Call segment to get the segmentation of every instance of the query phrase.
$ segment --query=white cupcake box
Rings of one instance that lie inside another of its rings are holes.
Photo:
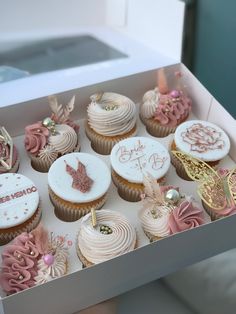
[[[135,227],[137,231],[139,248],[132,252],[83,270],[82,266],[76,254],[75,241],[80,225],[80,221],[69,223],[58,220],[54,214],[52,205],[49,200],[46,173],[40,173],[32,169],[29,159],[24,149],[23,140],[23,131],[25,126],[33,121],[43,119],[48,113],[47,98],[42,98],[35,100],[18,104],[9,107],[1,108],[1,124],[3,121],[9,133],[15,136],[14,140],[20,154],[21,160],[19,172],[32,179],[38,189],[42,203],[43,215],[42,222],[49,230],[61,235],[67,234],[68,240],[74,243],[70,248],[70,259],[68,275],[50,282],[7,297],[1,291],[0,308],[0,313],[8,314],[12,313],[37,314],[46,313],[69,314],[120,294],[128,290],[136,287],[219,253],[235,247],[234,233],[235,234],[236,215],[213,222],[194,229],[171,236],[154,243],[150,244],[142,229],[138,219],[138,214],[141,204],[127,202],[120,198],[113,183],[109,190],[107,202],[103,208],[115,210],[124,214]],[[57,95],[60,101],[68,100],[72,95],[76,94],[76,104],[73,118],[77,119],[81,127],[80,131],[81,151],[93,154],[99,157],[109,165],[109,157],[96,154],[92,149],[84,131],[84,119],[86,115],[86,106],[89,102],[89,96],[100,90],[113,91],[126,95],[135,101],[140,102],[145,91],[154,87],[156,83],[157,69],[72,90]],[[189,71],[183,64],[176,64],[166,68],[167,75],[176,71],[181,71],[189,93],[193,100],[193,113],[191,117],[212,122],[221,127],[230,136],[231,146],[229,155],[221,161],[221,165],[232,168],[236,161],[236,123],[234,119]],[[196,191],[196,183],[182,180],[176,174],[175,170],[172,165],[167,176],[167,182],[181,187],[182,191],[197,198]],[[138,125],[138,136],[145,136],[150,137],[146,132],[144,125],[139,120]],[[161,143],[168,147],[173,137],[171,134],[169,137],[158,139]]]

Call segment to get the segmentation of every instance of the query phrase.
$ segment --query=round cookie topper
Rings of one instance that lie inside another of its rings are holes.
[[[111,161],[112,167],[118,175],[119,175],[130,182],[137,183],[143,183],[143,175],[150,173],[155,179],[159,179],[163,177],[167,172],[170,166],[170,158],[169,154],[167,150],[162,144],[155,140],[145,137],[133,137],[121,141],[114,146],[111,153]]]
[[[219,160],[223,158],[229,153],[230,147],[230,142],[229,138],[225,132],[220,128],[214,124],[207,121],[198,120],[186,121],[188,122],[183,123],[177,127],[174,137],[174,139],[177,149],[192,156],[193,157],[198,158],[204,161],[215,161]]]
[[[72,153],[63,156],[56,160],[49,169],[48,176],[48,182],[49,186],[56,195],[63,199],[63,200],[80,204],[93,201],[103,196],[107,191],[111,182],[111,177],[109,169],[101,159],[90,154],[84,153]]]
[[[0,177],[0,228],[4,229],[13,227],[23,223],[27,220],[32,217],[39,205],[39,194],[37,189],[32,181],[26,177],[22,175],[13,173],[9,173],[5,174],[1,174]]]

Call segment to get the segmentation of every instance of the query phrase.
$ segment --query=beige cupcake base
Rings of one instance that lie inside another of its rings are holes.
[[[12,240],[17,236],[24,232],[30,233],[29,232],[36,228],[40,221],[42,213],[42,209],[38,208],[32,217],[23,223],[17,226],[11,228],[5,229],[0,229],[0,245],[4,245],[11,241]]]
[[[163,126],[157,122],[157,121],[152,118],[148,119],[145,118],[140,115],[140,118],[143,123],[146,127],[147,132],[151,135],[155,137],[159,137],[162,138],[167,136],[172,133],[174,133],[177,127],[173,127]]]
[[[44,173],[48,172],[50,167],[52,164],[56,159],[53,161],[49,161],[41,160],[41,159],[30,154],[29,155],[29,156],[31,160],[31,166],[37,171]],[[70,152],[67,153],[78,152],[80,151],[80,144],[78,143],[74,150]],[[58,159],[61,155],[59,153]]]
[[[121,198],[127,201],[133,202],[137,202],[141,200],[141,199],[140,195],[144,193],[144,185],[140,183],[132,183],[124,179],[120,176],[113,170],[112,171],[112,178],[113,182],[116,186],[118,190],[118,194],[119,194]],[[165,177],[160,178],[162,179],[157,180],[158,183],[162,185],[165,184]]]
[[[137,133],[137,129],[136,124],[134,128],[127,133],[117,136],[110,137],[101,135],[97,133],[92,129],[90,127],[87,121],[85,121],[85,131],[87,136],[91,142],[91,146],[95,152],[96,152],[103,155],[108,155],[110,154],[112,149],[115,144],[124,139],[135,136]]]
[[[57,196],[49,187],[49,194],[51,201],[54,206],[55,210],[55,214],[60,220],[68,222],[76,221],[91,211],[92,208],[96,210],[100,209],[104,204],[105,203],[107,198],[107,194],[104,194],[103,196],[96,200],[91,202],[85,203],[74,203],[66,201]]]

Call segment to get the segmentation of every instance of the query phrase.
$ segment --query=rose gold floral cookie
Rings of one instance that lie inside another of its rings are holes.
[[[220,128],[214,124],[207,121],[197,120],[192,120],[181,124],[176,130],[174,135],[174,139],[171,145],[171,150],[178,150],[200,160],[204,161],[213,167],[217,165],[221,159],[222,159],[229,153],[230,147],[230,141],[226,133]],[[175,167],[177,172],[180,177],[186,180],[191,180],[184,169],[184,168],[180,161],[172,154],[172,163]]]

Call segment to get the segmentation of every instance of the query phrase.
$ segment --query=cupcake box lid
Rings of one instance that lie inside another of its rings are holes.
[[[197,120],[192,120],[183,123],[177,127],[174,137],[174,139],[177,149],[192,156],[193,157],[198,158],[204,161],[215,161],[219,160],[223,158],[229,153],[230,147],[230,142],[229,138],[225,132],[220,128],[214,124],[207,121]]]
[[[39,194],[37,189],[32,181],[28,178],[20,174],[10,173],[5,174],[1,174],[0,177],[0,228],[4,229],[13,227],[23,223],[33,216],[38,207],[39,203]]]
[[[107,191],[109,187],[111,182],[111,178],[110,171],[106,165],[102,160],[97,157],[90,154],[84,153],[73,153],[62,156],[53,163],[49,170],[48,175],[48,182],[49,186],[55,194],[61,198],[66,201],[77,203],[83,203],[90,202],[96,200],[104,195]],[[80,190],[73,187],[73,178],[66,170],[66,165],[69,165],[76,172],[78,168],[78,162],[80,162],[85,166],[86,172],[88,176],[92,181],[91,188],[85,192],[81,192]]]
[[[111,165],[115,172],[123,178],[133,183],[143,183],[143,176],[149,173],[156,179],[162,178],[167,172],[170,166],[170,157],[168,152],[166,148],[160,143],[156,140],[151,139],[146,137],[133,137],[121,141],[114,146],[111,153]]]

